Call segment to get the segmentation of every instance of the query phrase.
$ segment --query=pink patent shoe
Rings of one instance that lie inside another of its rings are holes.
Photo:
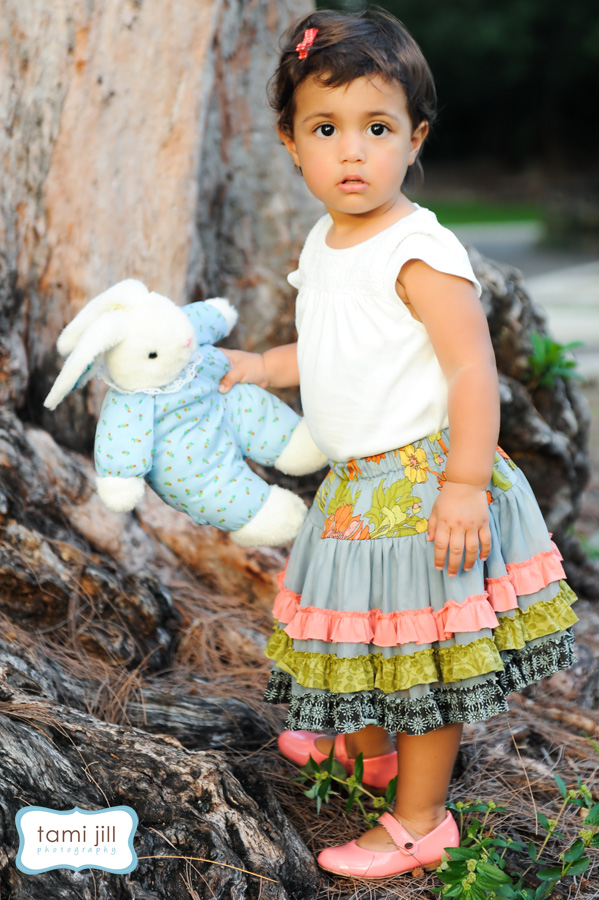
[[[378,820],[386,829],[397,847],[395,851],[375,851],[360,847],[355,840],[344,845],[327,848],[320,853],[317,860],[319,865],[327,871],[343,876],[379,879],[401,874],[417,868],[434,869],[440,864],[444,855],[444,849],[459,846],[459,832],[452,814],[448,811],[444,821],[431,832],[419,840],[411,836],[398,820],[388,813],[383,813]]]
[[[317,749],[314,742],[320,737],[329,737],[329,735],[316,733],[308,731],[297,731],[285,730],[278,736],[278,745],[282,754],[293,762],[299,765],[306,765],[310,756],[319,764],[328,758],[328,755]],[[367,786],[385,789],[392,778],[397,775],[397,755],[395,751],[390,753],[363,759],[364,768],[362,781]],[[334,758],[341,763],[349,774],[353,773],[355,759],[349,758],[347,754],[344,734],[340,734],[335,737],[334,750]]]

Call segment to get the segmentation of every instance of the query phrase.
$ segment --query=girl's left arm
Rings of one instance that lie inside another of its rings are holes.
[[[435,541],[435,566],[442,570],[447,559],[447,571],[450,576],[457,574],[463,557],[466,571],[472,568],[479,553],[482,560],[488,557],[491,545],[486,489],[491,476],[499,429],[499,399],[497,370],[486,318],[472,283],[463,278],[439,272],[420,260],[414,259],[403,265],[398,281],[399,288],[426,329],[442,369],[448,381],[448,408],[450,435],[450,450],[447,462],[446,481],[429,517],[428,538]]]

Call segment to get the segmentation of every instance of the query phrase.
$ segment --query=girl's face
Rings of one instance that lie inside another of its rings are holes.
[[[296,166],[300,167],[308,188],[325,205],[335,221],[340,222],[350,215],[368,219],[383,215],[406,202],[401,190],[408,166],[415,161],[428,131],[428,124],[424,121],[414,130],[408,113],[405,94],[401,86],[389,83],[380,76],[371,78],[363,77],[336,88],[323,86],[312,77],[301,83],[295,95],[296,106],[292,137],[279,133]]]

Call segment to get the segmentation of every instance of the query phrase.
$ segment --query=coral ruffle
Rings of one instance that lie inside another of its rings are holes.
[[[565,577],[559,551],[553,543],[553,549],[536,555],[525,562],[506,565],[507,574],[501,578],[487,579],[484,593],[470,596],[460,603],[450,599],[440,611],[429,608],[383,613],[378,609],[362,612],[321,609],[313,606],[300,607],[301,595],[294,593],[284,586],[284,573],[278,576],[280,591],[275,600],[272,615],[281,623],[286,624],[285,631],[289,637],[300,640],[320,640],[336,643],[361,643],[387,647],[408,643],[426,644],[449,639],[456,633],[475,633],[487,628],[494,629],[500,624],[495,612],[504,612],[518,608],[518,596],[532,594]]]
[[[507,574],[499,578],[487,579],[485,583],[493,609],[497,611],[506,611],[517,607],[517,597],[536,593],[551,583],[565,578],[565,573],[561,562],[562,556],[555,543],[551,540],[552,550],[537,554],[527,561],[520,563],[512,563],[506,565]]]

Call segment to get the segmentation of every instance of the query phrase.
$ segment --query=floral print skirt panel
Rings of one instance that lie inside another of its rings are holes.
[[[452,578],[434,568],[434,545],[427,540],[428,515],[444,481],[449,438],[447,429],[397,450],[332,466],[293,546],[274,606],[275,627],[265,652],[275,663],[265,694],[267,701],[289,703],[286,728],[319,731],[353,732],[370,723],[413,734],[424,733],[451,722],[478,722],[507,709],[506,695],[574,663],[571,627],[577,619],[570,606],[576,598],[564,580],[561,556],[551,539],[525,476],[499,448],[487,492],[493,546],[489,558]]]

